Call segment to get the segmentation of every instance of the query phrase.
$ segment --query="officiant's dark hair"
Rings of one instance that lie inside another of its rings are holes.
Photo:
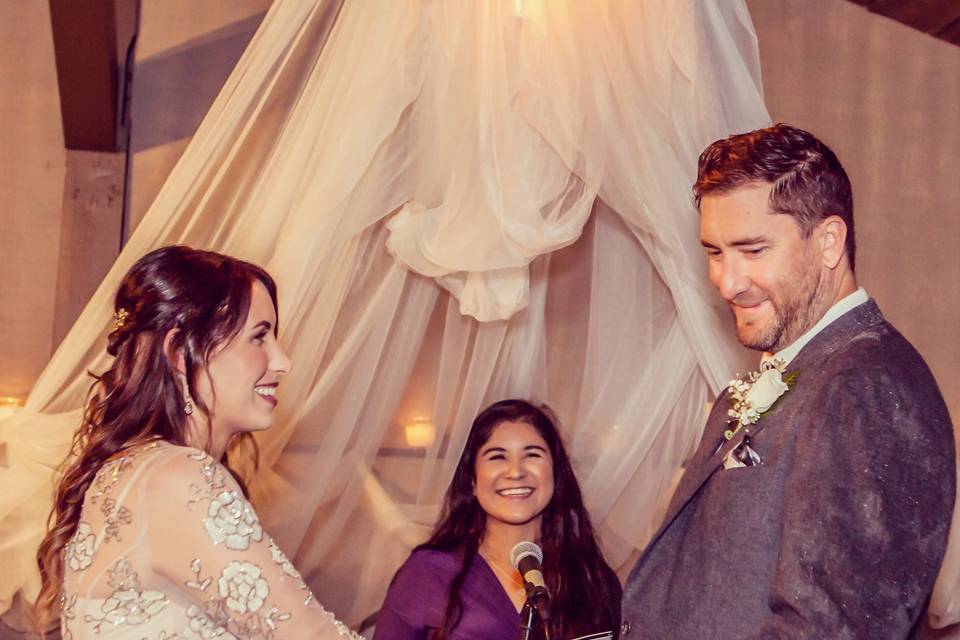
[[[59,471],[47,533],[36,555],[43,584],[33,612],[41,634],[57,603],[62,589],[64,548],[77,529],[86,492],[101,467],[124,450],[160,439],[179,445],[190,445],[187,405],[209,418],[210,411],[194,387],[200,375],[206,375],[211,356],[237,336],[247,319],[255,282],[264,285],[277,311],[277,287],[269,274],[254,264],[214,252],[182,246],[169,246],[154,250],[138,260],[125,275],[115,296],[113,323],[106,340],[106,351],[114,360],[102,374],[90,374],[94,379],[67,460]],[[251,457],[256,467],[257,446],[249,433],[235,436],[230,445],[230,459],[242,451]],[[221,460],[246,493],[245,483],[230,466],[227,452]],[[182,356],[186,390],[173,358]]]
[[[845,251],[852,271],[855,265],[855,243],[852,190],[848,176],[833,151],[810,132],[782,123],[769,127],[728,137],[712,143],[700,155],[696,182],[693,188],[694,198],[698,208],[704,195],[720,195],[751,184],[764,183],[773,185],[768,201],[772,212],[793,216],[803,238],[807,238],[818,223],[831,215],[839,216],[847,226]]]
[[[520,422],[532,426],[548,445],[553,463],[554,490],[552,498],[542,513],[540,545],[544,551],[543,572],[551,598],[550,638],[567,638],[599,631],[613,630],[615,638],[619,630],[621,587],[616,575],[603,558],[571,464],[557,427],[557,421],[549,407],[517,399],[499,401],[485,409],[475,418],[446,496],[442,515],[429,540],[417,549],[463,552],[461,569],[451,582],[443,624],[432,638],[438,640],[449,637],[464,613],[460,592],[472,564],[476,558],[485,529],[486,515],[474,494],[476,462],[481,449],[490,438],[496,427],[505,422]]]

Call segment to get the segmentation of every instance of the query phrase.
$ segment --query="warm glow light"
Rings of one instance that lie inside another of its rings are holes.
[[[433,443],[436,435],[436,427],[432,422],[427,419],[418,419],[404,426],[405,437],[407,446],[414,448],[427,448]]]
[[[540,21],[545,17],[546,9],[545,5],[552,0],[513,0],[514,9],[514,13],[516,17],[525,21]]]
[[[13,414],[22,404],[22,400],[15,397],[0,397],[0,420],[1,420]]]

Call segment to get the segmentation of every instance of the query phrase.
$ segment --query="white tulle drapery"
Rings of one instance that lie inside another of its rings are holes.
[[[174,242],[209,248],[262,263],[279,281],[281,340],[294,359],[293,371],[282,384],[276,427],[260,435],[261,465],[253,481],[256,508],[326,606],[355,624],[377,608],[394,569],[431,528],[475,413],[492,400],[520,396],[546,401],[556,409],[610,563],[621,566],[652,532],[670,485],[700,435],[707,398],[726,381],[741,357],[706,281],[690,187],[699,151],[715,138],[766,124],[755,35],[742,1],[505,0],[482,2],[403,0],[277,0],[153,205],[37,383],[24,409],[0,423],[6,466],[0,468],[0,600],[37,593],[38,579],[32,560],[49,509],[51,472],[66,452],[89,381],[84,372],[107,366],[104,346],[113,293],[125,270],[148,250]]]

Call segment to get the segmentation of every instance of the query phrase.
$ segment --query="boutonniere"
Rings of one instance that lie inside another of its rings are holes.
[[[782,359],[775,359],[764,362],[758,372],[750,372],[746,380],[739,377],[730,381],[728,388],[728,399],[733,407],[728,412],[730,427],[724,433],[724,438],[729,441],[742,427],[754,424],[770,409],[777,400],[793,386],[798,376],[798,372],[794,372],[784,377],[786,365]]]

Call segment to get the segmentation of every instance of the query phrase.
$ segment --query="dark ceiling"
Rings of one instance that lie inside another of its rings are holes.
[[[956,45],[960,45],[960,0],[849,0],[866,8],[871,12],[888,17],[918,30]]]

